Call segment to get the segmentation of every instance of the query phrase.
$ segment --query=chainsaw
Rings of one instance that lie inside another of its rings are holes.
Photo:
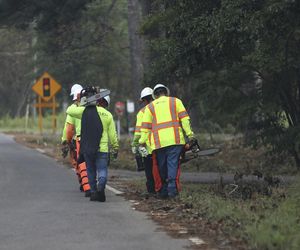
[[[181,164],[183,164],[189,161],[199,157],[206,156],[212,156],[220,152],[221,150],[218,148],[201,149],[197,140],[193,140],[193,141],[186,144],[185,145],[181,154],[180,159]]]
[[[83,106],[93,106],[97,105],[97,102],[102,98],[109,95],[110,94],[110,90],[106,90],[100,91],[98,94],[96,89],[92,87],[88,87],[88,88],[82,90],[80,96],[81,94],[80,105]]]

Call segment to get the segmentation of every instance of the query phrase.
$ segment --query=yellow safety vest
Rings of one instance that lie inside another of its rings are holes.
[[[141,133],[143,117],[145,110],[147,106],[146,106],[139,110],[139,112],[137,114],[136,124],[135,128],[134,133],[132,144],[133,147],[138,145],[139,144],[138,142],[141,137]],[[152,152],[152,149],[150,143],[150,135],[149,135],[147,140],[146,141],[146,147],[149,154],[153,153]]]
[[[103,127],[103,131],[102,136],[100,140],[99,149],[100,152],[108,152],[109,150],[109,143],[111,147],[111,148],[115,150],[117,150],[119,146],[116,130],[115,125],[112,114],[108,111],[102,107],[97,107],[97,111],[100,118],[102,122]],[[66,113],[71,116],[76,118],[81,119],[85,107],[70,106],[67,110]]]
[[[181,100],[177,98],[173,97],[162,96],[156,99],[146,107],[143,117],[142,127],[141,129],[142,135],[139,141],[140,145],[141,144],[145,143],[150,132],[151,138],[150,143],[153,150],[173,145],[181,145],[185,144],[185,140],[183,130],[188,137],[194,136],[189,122],[190,118]]]
[[[66,129],[67,123],[72,124],[75,128],[75,130],[76,136],[80,136],[81,130],[81,120],[73,117],[69,115],[67,115],[66,118],[63,131],[62,137],[62,141],[66,140]],[[74,102],[73,104],[68,107],[77,107],[77,106]]]

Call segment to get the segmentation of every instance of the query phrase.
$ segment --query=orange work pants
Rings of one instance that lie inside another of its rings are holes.
[[[84,161],[83,163],[77,164],[78,172],[79,175],[81,180],[81,184],[83,188],[84,193],[85,192],[90,190],[90,186],[88,180],[86,165],[86,164]],[[79,158],[80,148],[80,142],[78,138],[76,138],[76,143],[77,155],[77,159]]]
[[[152,153],[153,168],[152,168],[155,185],[155,191],[158,192],[159,192],[162,187],[162,180],[160,176],[158,165],[155,152],[154,150]],[[179,192],[181,191],[180,178],[180,161],[179,164],[176,177],[176,183],[177,191]]]

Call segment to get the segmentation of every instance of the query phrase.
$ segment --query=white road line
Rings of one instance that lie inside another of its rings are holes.
[[[187,234],[188,232],[189,231],[185,228],[182,228],[179,230],[179,234]]]
[[[114,193],[120,195],[118,194],[122,194],[124,193],[108,185],[106,185],[106,188],[111,191],[114,192]]]
[[[43,149],[37,148],[36,149],[37,151],[44,154],[45,152]]]
[[[118,195],[121,194],[125,193],[123,192],[118,190],[108,185],[106,185],[106,189],[107,189]],[[72,171],[76,172],[74,168],[72,168]]]
[[[190,237],[189,240],[193,242],[193,243],[197,245],[201,245],[206,244],[203,240],[197,237]]]

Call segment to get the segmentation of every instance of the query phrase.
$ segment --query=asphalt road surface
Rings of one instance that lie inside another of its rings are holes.
[[[150,249],[161,250],[170,250],[184,249],[190,245],[187,240],[171,238],[143,213],[133,210],[129,202],[107,190],[107,203],[91,202],[80,193],[74,172],[59,164],[54,160],[38,152],[15,143],[12,138],[0,133],[0,250],[107,250],[114,250],[118,249],[127,250],[146,250]]]

